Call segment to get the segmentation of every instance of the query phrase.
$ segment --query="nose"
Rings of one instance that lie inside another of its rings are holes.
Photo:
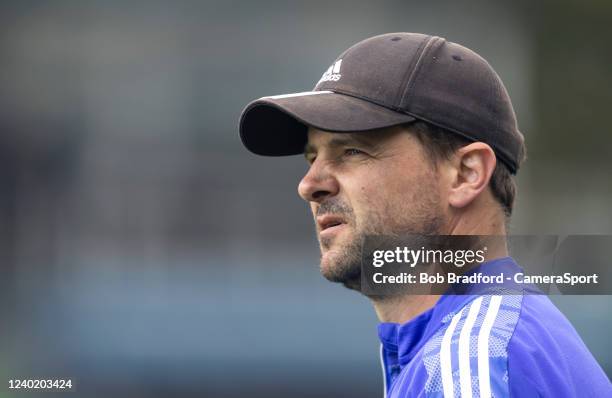
[[[303,177],[298,186],[298,194],[306,201],[319,203],[331,196],[336,196],[339,190],[339,185],[337,180],[329,168],[325,164],[324,162],[317,159],[314,160],[305,176]]]

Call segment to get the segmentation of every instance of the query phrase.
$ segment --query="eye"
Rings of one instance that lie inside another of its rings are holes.
[[[348,156],[352,156],[362,154],[364,154],[364,152],[358,149],[354,148],[349,148],[345,150],[344,154]]]
[[[312,155],[308,156],[305,156],[306,162],[310,165],[312,165],[314,162],[316,158],[316,156]]]

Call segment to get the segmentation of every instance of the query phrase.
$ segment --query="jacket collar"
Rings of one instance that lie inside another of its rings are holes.
[[[470,302],[480,295],[486,294],[493,287],[481,285],[469,286],[463,295],[443,294],[433,307],[404,324],[392,323],[380,323],[378,327],[378,334],[388,363],[399,363],[400,367],[411,361],[421,348],[441,327],[452,319],[454,315]],[[506,275],[512,275],[522,270],[511,257],[504,257],[489,261],[470,271],[466,275],[479,272],[485,275],[497,275],[502,272]],[[508,284],[504,284],[504,288],[508,288]],[[516,290],[516,285],[512,288]]]

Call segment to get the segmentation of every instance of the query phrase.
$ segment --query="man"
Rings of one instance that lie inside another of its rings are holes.
[[[341,54],[327,70],[311,92],[260,98],[247,106],[241,115],[240,132],[244,145],[255,154],[275,156],[304,153],[310,167],[298,186],[299,195],[311,205],[321,249],[321,272],[327,279],[361,291],[361,246],[364,236],[409,233],[431,235],[504,235],[516,192],[513,178],[524,157],[524,144],[507,91],[491,66],[473,51],[438,37],[408,33],[396,33],[373,37],[358,43]],[[381,323],[379,329],[386,395],[390,397],[434,396],[529,396],[573,397],[578,396],[612,396],[610,382],[567,320],[544,295],[503,295],[473,293],[465,295],[428,295],[370,296]],[[503,269],[510,273],[519,270],[503,245],[489,252],[481,268],[485,273]]]

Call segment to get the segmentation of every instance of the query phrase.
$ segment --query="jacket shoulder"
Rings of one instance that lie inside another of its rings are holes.
[[[522,312],[513,337],[509,343],[508,367],[510,379],[520,381],[511,384],[511,396],[523,396],[528,393],[533,395],[565,397],[582,396],[612,396],[612,386],[608,378],[571,324],[546,295],[528,295],[523,298]]]
[[[422,356],[423,364],[427,372],[425,387],[426,396],[432,397],[475,396],[486,396],[505,397],[509,396],[508,375],[508,345],[513,335],[520,316],[523,295],[487,295],[477,297],[455,312],[448,315],[444,320],[444,325],[424,346]]]

